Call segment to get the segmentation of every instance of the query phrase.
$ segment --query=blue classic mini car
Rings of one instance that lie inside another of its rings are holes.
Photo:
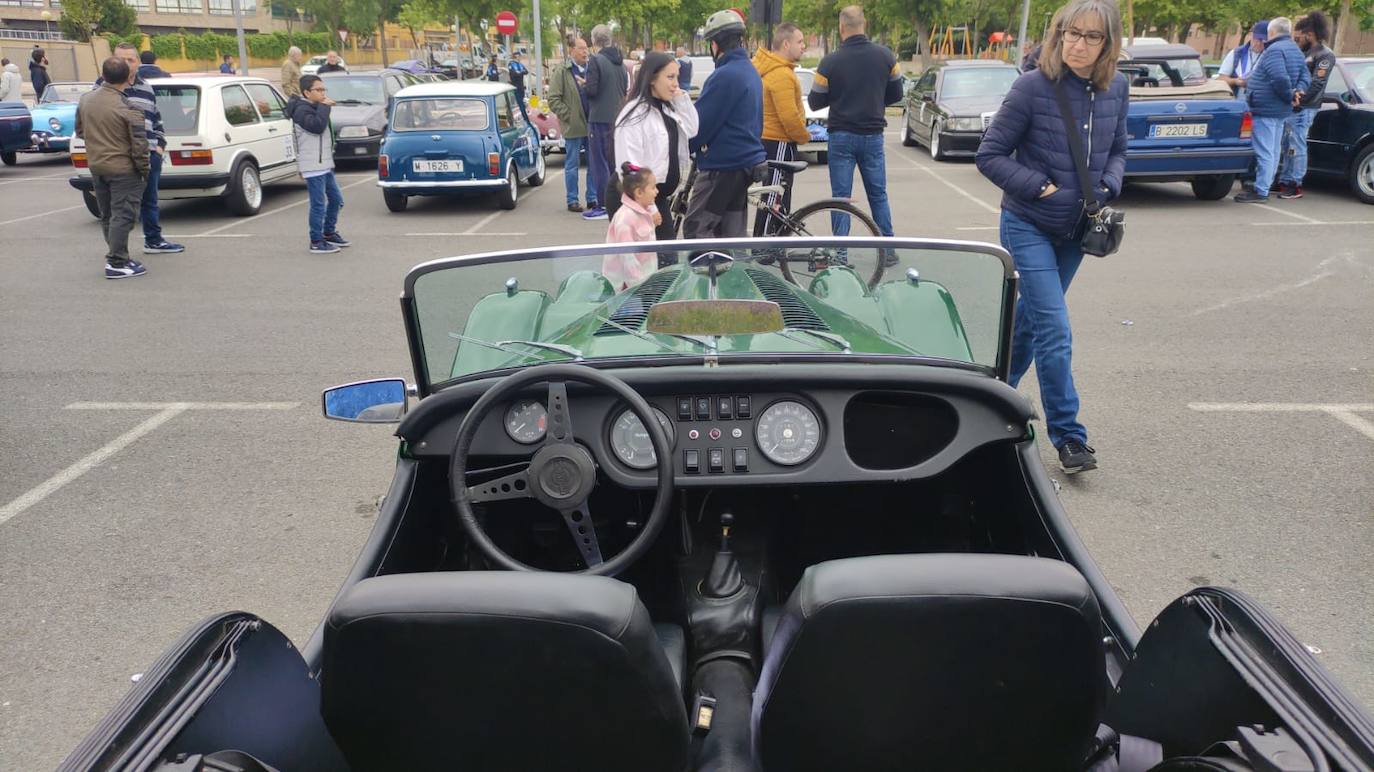
[[[512,210],[517,203],[519,185],[540,186],[545,181],[545,165],[538,132],[510,84],[486,82],[448,82],[409,86],[395,96],[378,166],[379,182],[387,206],[393,213],[405,210],[409,196],[451,195],[468,192],[494,193],[499,207]]]
[[[39,102],[32,110],[33,121],[30,146],[23,152],[42,153],[68,152],[75,129],[77,107],[81,96],[94,88],[94,84],[87,82],[59,82],[50,84],[45,90]]]

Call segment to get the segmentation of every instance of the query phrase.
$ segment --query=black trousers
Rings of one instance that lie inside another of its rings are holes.
[[[797,159],[797,145],[791,142],[763,139],[767,159],[788,161]],[[776,234],[781,224],[768,213],[760,209],[756,215],[753,232],[754,237]],[[782,184],[784,175],[780,170],[772,170],[766,176],[763,182],[767,185]],[[789,179],[781,198],[783,211],[791,211],[791,182]],[[774,194],[764,199],[771,204],[777,203],[778,197]]]

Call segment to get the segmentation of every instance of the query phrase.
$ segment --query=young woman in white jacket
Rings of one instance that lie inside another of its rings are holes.
[[[655,203],[663,220],[656,230],[656,238],[663,241],[674,238],[670,204],[671,198],[690,170],[688,141],[698,131],[698,117],[694,104],[677,83],[679,66],[673,56],[655,51],[647,54],[638,69],[629,100],[618,116],[614,136],[614,157],[617,170],[626,162],[652,170],[659,183]],[[607,196],[608,214],[613,216],[621,198],[618,193]]]

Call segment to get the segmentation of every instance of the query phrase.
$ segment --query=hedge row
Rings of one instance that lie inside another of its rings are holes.
[[[214,33],[192,34],[180,32],[153,36],[150,40],[151,50],[161,59],[179,59],[184,57],[193,61],[214,62],[224,55],[238,56],[236,36]],[[250,56],[271,59],[284,59],[291,45],[299,46],[307,55],[324,53],[335,45],[333,36],[325,32],[287,34],[281,31],[270,33],[248,34],[245,40]],[[113,36],[109,36],[112,45],[118,42]]]

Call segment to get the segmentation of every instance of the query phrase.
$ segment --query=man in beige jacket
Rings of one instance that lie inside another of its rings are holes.
[[[302,49],[292,45],[288,50],[287,58],[284,62],[281,69],[281,83],[283,92],[288,99],[293,96],[302,96],[300,81],[302,74],[301,61],[303,57]]]
[[[132,82],[134,74],[127,62],[119,57],[109,57],[102,64],[102,85],[80,97],[74,133],[85,142],[87,160],[100,213],[102,230],[106,242],[105,273],[107,280],[142,276],[147,268],[129,256],[128,237],[138,216],[150,167],[150,153],[143,112],[129,104],[123,91]]]

